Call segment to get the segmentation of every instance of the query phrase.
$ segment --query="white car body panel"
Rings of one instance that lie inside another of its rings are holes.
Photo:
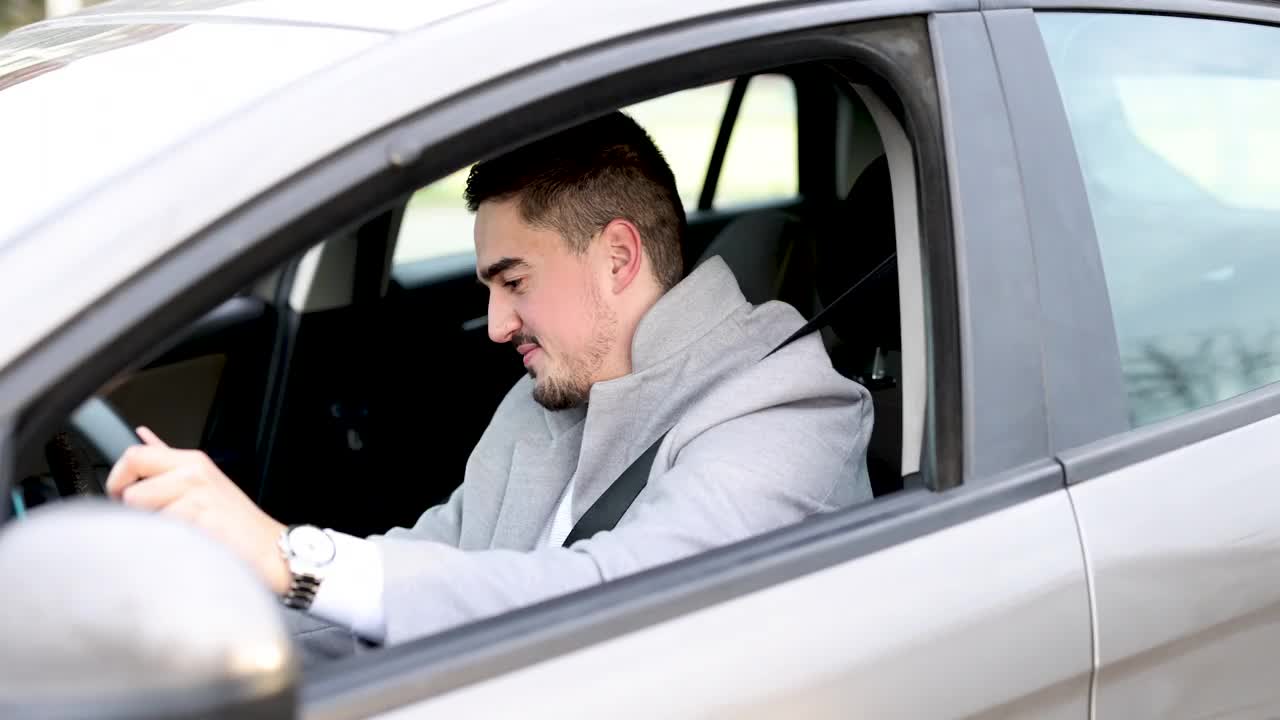
[[[433,717],[612,718],[935,718],[981,716],[1051,720],[1082,720],[1087,717],[1092,655],[1087,589],[1077,533],[1066,492],[1058,492],[830,568],[382,715],[385,720]],[[654,665],[662,665],[661,676],[685,681],[658,686],[636,680],[654,676]]]
[[[4,313],[6,332],[0,343],[0,370],[23,352],[154,260],[220,218],[314,162],[400,118],[490,80],[573,50],[664,25],[757,4],[738,0],[711,0],[694,5],[679,2],[609,5],[583,0],[567,0],[553,4],[497,3],[461,13],[424,28],[393,37],[351,59],[248,106],[201,132],[198,142],[188,140],[159,150],[123,174],[103,181],[78,200],[73,212],[56,210],[19,236],[0,237],[0,308],[22,308],[21,312]],[[200,202],[189,202],[192,189],[172,182],[194,168],[200,168]],[[278,126],[283,116],[306,119],[285,131]],[[408,67],[425,69],[407,82],[403,69]],[[429,58],[449,58],[428,69]],[[870,5],[888,0],[863,0]],[[38,274],[23,269],[41,267]]]
[[[348,57],[386,39],[382,35],[344,30],[244,24],[233,26],[199,23],[160,29],[140,41],[73,59],[69,64],[8,87],[0,95],[0,136],[5,142],[6,170],[0,173],[0,192],[16,211],[0,215],[0,237],[19,236],[29,223],[67,205],[130,167],[143,157],[173,148],[242,105],[270,95],[321,67]],[[178,186],[189,195],[204,194],[204,177],[187,177]],[[32,53],[34,61],[59,62],[61,53]],[[249,158],[239,158],[225,165],[244,167]],[[282,126],[277,141],[287,140],[289,128]],[[228,43],[236,47],[234,54],[224,51]],[[93,274],[81,270],[76,276]]]
[[[1280,417],[1270,417],[1246,427],[1166,453],[1070,488],[1077,512],[1096,597],[1099,675],[1096,702],[1099,717],[1181,717],[1248,718],[1280,716],[1280,684],[1275,683],[1275,649],[1280,646],[1280,444]]]

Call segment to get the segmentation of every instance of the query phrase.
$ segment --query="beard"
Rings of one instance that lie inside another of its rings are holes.
[[[557,411],[578,407],[586,403],[596,375],[613,346],[617,321],[616,314],[601,301],[597,292],[593,286],[591,296],[593,328],[588,346],[580,356],[563,356],[561,368],[549,367],[541,379],[531,367],[528,372],[535,381],[533,399],[548,410]],[[537,343],[536,338],[528,338],[527,341]]]

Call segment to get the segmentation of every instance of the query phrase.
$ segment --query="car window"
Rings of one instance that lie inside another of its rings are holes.
[[[730,136],[712,204],[712,208],[725,209],[744,204],[791,198],[798,194],[796,106],[794,85],[787,76],[770,74],[750,77]],[[686,208],[692,211],[696,207],[706,181],[711,158],[731,91],[732,81],[728,81],[674,93],[630,106],[625,110],[648,130],[671,164]]]
[[[687,210],[695,209],[699,199],[733,82],[727,81],[673,93],[628,106],[623,110],[645,128],[664,155],[674,174],[681,198]]]
[[[469,168],[464,168],[419,190],[412,195],[405,210],[394,250],[393,266],[445,256],[474,252],[472,231],[473,217],[466,207],[463,196]]]
[[[763,75],[750,78],[725,154],[712,205],[714,209],[728,209],[749,204],[794,198],[798,193],[796,102],[793,82],[783,75]],[[732,80],[667,94],[622,108],[647,130],[670,164],[684,205],[690,212],[697,207],[730,95]],[[448,255],[473,252],[470,215],[462,199],[468,167],[415,192],[407,206],[394,254],[394,264],[401,265]]]
[[[1140,425],[1175,416],[1280,380],[1280,205],[1280,54],[1280,29],[1250,24],[1172,17],[1060,13],[1038,16],[1072,131],[1092,211],[1115,322],[1132,421]]]
[[[737,120],[733,127],[713,202],[713,208],[724,209],[739,205],[791,198],[798,195],[798,142],[795,87],[790,79],[780,75],[753,76],[748,85]]]

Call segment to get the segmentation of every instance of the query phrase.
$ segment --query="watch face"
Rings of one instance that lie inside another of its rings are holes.
[[[318,565],[323,565],[332,560],[336,552],[335,546],[331,537],[322,530],[313,526],[301,526],[291,530],[288,537],[289,548],[293,554],[306,561]]]

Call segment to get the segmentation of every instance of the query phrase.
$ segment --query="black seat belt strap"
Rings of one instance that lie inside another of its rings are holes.
[[[667,434],[666,431],[618,477],[578,520],[562,545],[567,548],[579,540],[589,538],[602,531],[613,529],[646,485],[649,473],[658,449]]]
[[[619,476],[578,520],[563,543],[563,547],[568,547],[580,540],[590,538],[599,532],[613,529],[645,487],[657,450],[668,433],[664,432],[656,441],[629,466]],[[770,352],[770,355],[825,324],[824,317],[863,284],[884,271],[897,256],[894,252],[821,311],[817,315]]]
[[[819,312],[810,320],[780,344],[768,353],[765,357],[772,355],[794,341],[803,337],[826,324],[826,317],[843,301],[857,290],[862,285],[880,274],[891,265],[896,258],[896,252],[891,254]]]

